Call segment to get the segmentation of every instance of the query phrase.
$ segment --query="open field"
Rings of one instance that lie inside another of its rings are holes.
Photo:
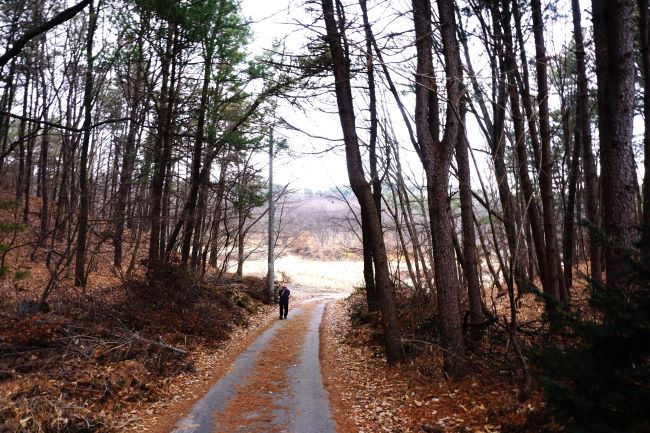
[[[276,279],[281,279],[284,274],[290,282],[299,284],[303,286],[314,287],[335,291],[352,292],[355,286],[363,285],[363,261],[340,261],[306,260],[292,255],[288,255],[275,261]],[[245,261],[244,274],[248,275],[265,276],[267,272],[267,261],[263,259]]]

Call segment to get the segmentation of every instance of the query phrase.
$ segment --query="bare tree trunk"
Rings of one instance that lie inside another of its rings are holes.
[[[139,250],[142,233],[145,225],[145,206],[146,188],[141,185],[137,194],[140,199],[136,204],[134,211],[138,217],[138,221],[132,249],[130,261],[127,270],[127,275],[132,274],[136,264]]]
[[[173,86],[170,82],[174,80],[175,70],[175,61],[177,32],[175,23],[168,23],[166,47],[161,59],[161,90],[157,118],[157,133],[154,146],[154,172],[151,183],[151,198],[152,202],[150,214],[151,222],[149,253],[149,261],[153,264],[161,260],[161,235],[162,225],[161,218],[163,191],[168,163],[171,155],[171,143],[169,125],[171,113]]]
[[[393,158],[395,165],[394,181],[395,185],[393,195],[398,203],[405,221],[404,222],[408,235],[411,240],[413,252],[416,276],[418,280],[418,287],[423,287],[421,280],[423,274],[429,297],[434,292],[433,279],[428,268],[426,258],[423,252],[410,201],[409,192],[405,184],[402,174],[402,170],[400,158],[399,145],[393,142]]]
[[[525,42],[521,25],[521,15],[518,2],[513,0],[512,4],[512,13],[515,25],[516,40],[519,45],[520,61],[521,72],[517,69],[513,70],[522,100],[522,104],[528,121],[529,135],[534,160],[535,172],[539,174],[541,168],[542,152],[540,142],[540,135],[537,126],[538,115],[533,106],[533,99],[530,89],[530,82],[528,66],[528,59],[526,55]]]
[[[546,50],[544,36],[544,24],[540,0],[531,0],[533,23],[533,31],[536,49],[536,70],[538,89],[537,99],[539,108],[539,114],[541,145],[541,163],[539,179],[542,201],[543,217],[548,277],[551,291],[558,294],[560,300],[564,303],[568,303],[568,293],[562,277],[562,267],[560,262],[559,249],[556,231],[556,223],[555,210],[553,202],[553,186],[552,181],[553,159],[551,148],[551,139],[550,116],[548,98],[548,82]]]
[[[53,235],[57,241],[61,241],[64,239],[65,229],[62,225],[63,213],[68,210],[69,204],[69,186],[72,171],[71,162],[73,150],[71,148],[71,141],[64,136],[62,139],[61,158],[61,176],[55,218],[55,232]]]
[[[503,41],[500,24],[501,16],[498,4],[494,2],[492,6],[492,21],[495,38],[495,50],[498,56],[498,71],[494,70],[496,89],[496,100],[492,102],[493,116],[493,130],[491,134],[490,147],[496,178],[500,201],[503,214],[503,223],[510,255],[514,257],[512,269],[506,271],[505,263],[500,258],[500,264],[504,272],[512,273],[512,277],[506,274],[506,282],[509,286],[513,279],[520,293],[527,291],[529,286],[524,270],[523,257],[521,253],[521,245],[523,241],[518,229],[515,205],[508,181],[507,168],[505,162],[505,109],[508,95],[505,88],[507,84],[505,58],[502,45]],[[496,231],[490,215],[493,240],[498,254],[498,245],[496,237]],[[497,68],[497,64],[492,64],[493,68]]]
[[[245,257],[245,240],[244,225],[245,223],[244,210],[238,210],[238,219],[237,242],[237,267],[235,276],[237,280],[241,281],[243,277],[243,268]]]
[[[128,275],[132,274],[137,262],[138,254],[140,248],[142,232],[147,228],[148,219],[147,218],[147,204],[151,202],[147,197],[147,193],[150,191],[145,178],[137,184],[137,187],[134,193],[135,200],[133,212],[134,212],[132,220],[135,221],[135,227],[132,228],[136,231],[131,252],[131,256],[127,270]],[[141,173],[148,173],[151,167],[152,153],[147,151],[144,156],[144,160],[141,169]]]
[[[476,230],[479,236],[479,239],[485,258],[486,265],[491,275],[493,280],[493,284],[499,292],[504,292],[504,291],[501,285],[499,274],[494,268],[491,258],[490,250],[488,249],[487,244],[480,225],[478,220],[475,215],[473,217]],[[495,246],[495,251],[498,248]],[[500,262],[500,266],[504,267],[503,266]]]
[[[456,159],[458,166],[458,173],[459,191],[461,206],[461,219],[463,246],[463,253],[465,260],[465,276],[467,283],[470,317],[471,324],[473,328],[473,336],[476,341],[480,335],[478,332],[479,326],[484,322],[483,309],[483,302],[479,283],[478,268],[478,256],[476,246],[476,238],[474,229],[471,181],[471,174],[470,170],[467,139],[463,128],[461,136],[456,145]]]
[[[226,173],[228,164],[225,155],[221,162],[220,173],[219,179],[217,184],[214,213],[212,227],[212,237],[209,262],[211,266],[216,267],[219,248],[219,242],[220,226],[222,218],[223,206],[223,202],[225,193]]]
[[[211,169],[212,161],[204,161],[208,166],[206,169],[201,171],[200,187],[199,191],[195,221],[194,236],[191,257],[191,267],[196,270],[199,263],[201,248],[203,241],[203,232],[204,222],[206,215],[206,211],[208,195],[207,182],[208,184]]]
[[[8,145],[10,121],[10,116],[6,115],[0,115],[0,139],[1,143],[0,156],[0,185],[3,185],[4,175],[3,177],[5,159]],[[16,65],[15,59],[13,59],[7,77],[2,100],[0,107],[4,111],[9,112],[14,100],[16,86],[14,80]]]
[[[429,217],[431,226],[437,295],[445,369],[451,376],[458,377],[464,373],[464,354],[459,306],[459,283],[456,271],[452,233],[452,223],[447,201],[447,194],[449,186],[449,172],[455,146],[462,137],[462,127],[459,108],[464,91],[463,74],[456,34],[456,28],[453,2],[448,0],[439,0],[438,5],[444,57],[446,65],[447,87],[447,108],[445,130],[441,141],[438,136],[440,122],[437,99],[437,89],[433,67],[432,54],[431,3],[427,0],[413,0],[413,4],[417,57],[416,86],[416,106],[415,110],[416,130],[419,143],[418,153],[423,164],[427,177]]]
[[[90,206],[88,183],[88,151],[92,132],[91,128],[94,84],[94,71],[93,42],[97,19],[97,14],[92,0],[89,7],[89,23],[86,47],[86,67],[84,97],[84,109],[83,138],[80,156],[79,181],[80,195],[80,203],[78,220],[75,271],[75,285],[81,287],[86,287],[87,282],[87,278],[85,266],[87,242],[88,222]]]
[[[19,148],[18,174],[16,182],[16,200],[20,200],[23,194],[24,189],[25,165],[25,144],[28,139],[27,136],[27,123],[26,118],[29,117],[29,93],[31,77],[31,66],[27,56],[25,67],[25,82],[23,87],[24,91],[23,98],[22,111],[23,119],[20,121],[18,134]]]
[[[41,125],[36,124],[31,124],[28,129],[28,133],[26,139],[24,172],[22,178],[23,182],[22,189],[22,194],[24,197],[23,210],[23,214],[22,218],[23,224],[28,224],[30,211],[32,182],[33,176],[33,154],[36,135]],[[38,78],[35,70],[31,69],[38,66],[36,59],[32,59],[32,53],[29,53],[29,57],[26,65],[30,69],[29,73],[33,83],[30,89],[30,100],[31,100],[28,117],[33,118],[37,109],[37,103],[35,100],[35,92],[38,87]]]
[[[354,117],[354,107],[350,79],[349,60],[341,44],[341,35],[337,27],[334,8],[332,0],[322,0],[322,7],[327,34],[327,38],[331,53],[338,109],[345,143],[348,175],[352,189],[359,202],[362,213],[366,213],[365,217],[368,222],[375,272],[375,280],[380,302],[381,313],[381,321],[384,332],[387,355],[389,362],[400,361],[403,357],[401,335],[397,325],[394,294],[389,272],[387,256],[380,221],[370,187],[365,180]]]
[[[410,278],[417,294],[422,293],[422,288],[420,275],[417,256],[412,260],[404,236],[404,232],[401,220],[402,219],[399,212],[398,195],[394,187],[389,183],[392,194],[391,195],[393,199],[392,207],[386,202],[386,208],[393,220],[395,227],[395,232],[399,241],[399,248],[404,258]],[[414,263],[416,267],[414,270]]]
[[[23,193],[24,197],[23,216],[23,223],[27,225],[29,216],[31,199],[33,160],[33,152],[36,133],[39,127],[35,125],[30,130],[27,142],[25,164],[25,170],[23,182]]]
[[[130,121],[129,122],[124,152],[122,158],[122,163],[114,215],[115,222],[114,237],[114,266],[120,269],[122,261],[122,253],[123,239],[128,195],[131,188],[136,155],[136,141],[138,130],[138,122],[136,119],[141,111],[145,111],[139,106],[142,102],[141,93],[142,85],[141,81],[144,77],[141,53],[143,48],[143,36],[144,30],[142,27],[137,40],[139,56],[135,59],[136,65],[136,74],[130,85],[132,88],[132,97],[130,102],[131,106],[129,112]]]
[[[40,214],[40,238],[42,243],[45,244],[45,238],[47,235],[49,223],[49,185],[48,168],[49,146],[49,134],[50,130],[49,126],[45,126],[43,130],[43,135],[41,143],[39,161],[39,187],[42,204]],[[44,71],[47,66],[45,58],[45,48],[44,43],[42,43],[40,55],[40,65],[41,93],[43,100],[42,114],[42,119],[47,122],[49,117],[49,112],[48,91]]]
[[[209,46],[205,48],[204,59],[205,62],[200,104],[198,110],[197,128],[192,157],[192,162],[190,176],[190,188],[183,216],[185,220],[185,227],[181,251],[181,262],[186,265],[190,258],[192,236],[194,233],[194,228],[197,223],[197,213],[196,208],[200,185],[202,179],[201,164],[203,149],[205,118],[208,102],[208,95],[214,47]],[[205,160],[204,164],[209,163]]]
[[[566,149],[567,154],[571,151],[568,185],[568,194],[564,222],[564,283],[568,293],[573,281],[573,268],[575,245],[575,229],[576,197],[578,177],[579,176],[581,135],[580,128],[575,128],[574,137],[573,148],[570,149],[569,126],[569,109],[563,100],[562,105],[563,129],[565,137]]]
[[[169,230],[170,220],[170,208],[172,205],[172,198],[171,193],[174,169],[174,164],[171,159],[167,161],[165,172],[165,177],[161,201],[161,220],[160,243],[160,257],[166,260],[168,259],[166,251],[167,242],[167,238]],[[174,219],[176,219],[179,206],[178,207],[178,202],[175,198],[173,209],[174,207]],[[170,127],[170,135],[171,133],[171,124]]]
[[[381,222],[381,181],[378,177],[376,148],[378,120],[377,118],[376,95],[372,46],[373,37],[368,17],[366,0],[358,0],[362,10],[362,14],[366,43],[366,67],[369,95],[370,128],[369,149],[369,156],[370,174],[372,187],[373,197]],[[363,245],[364,277],[367,302],[369,311],[377,311],[378,308],[375,279],[375,274],[373,264],[372,249],[370,246],[369,230],[363,224],[367,225],[370,221],[364,221],[362,213],[362,241]]]
[[[370,312],[378,311],[379,307],[377,297],[377,291],[375,282],[374,267],[374,262],[373,262],[370,232],[367,226],[370,223],[364,219],[362,214],[361,222],[362,238],[363,264],[363,271],[365,286],[366,300],[369,313]]]
[[[528,173],[528,159],[525,144],[524,120],[521,112],[517,90],[515,72],[517,68],[513,46],[510,19],[510,0],[503,0],[503,14],[500,19],[503,27],[503,32],[505,51],[504,61],[505,65],[509,92],[511,111],[513,119],[515,134],[515,146],[517,158],[517,166],[529,222],[531,227],[540,275],[544,292],[555,299],[559,299],[559,294],[550,283],[548,276],[544,231],[540,214],[535,197],[533,186]]]
[[[630,31],[634,26],[634,0],[620,0],[616,2],[605,0],[592,0],[598,93],[598,123],[600,140],[602,201],[601,211],[605,235],[611,240],[612,245],[605,245],[605,257],[608,286],[625,294],[629,294],[631,290],[630,265],[625,253],[633,249],[638,238],[635,201],[636,170],[632,146],[634,106],[634,79],[635,73],[634,54],[634,34]]]

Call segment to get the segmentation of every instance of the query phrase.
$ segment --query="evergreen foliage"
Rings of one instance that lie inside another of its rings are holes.
[[[537,354],[547,400],[553,412],[567,427],[567,431],[577,433],[632,433],[650,431],[648,412],[650,397],[650,263],[628,255],[633,271],[633,290],[628,294],[606,287],[590,287],[590,305],[596,313],[592,318],[581,312],[559,312],[560,325],[569,333],[562,343],[539,348]]]

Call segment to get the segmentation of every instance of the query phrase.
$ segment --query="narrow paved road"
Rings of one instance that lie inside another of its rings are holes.
[[[279,320],[258,337],[235,361],[230,372],[214,385],[185,418],[179,421],[171,433],[242,433],[246,432],[285,433],[334,433],[335,429],[323,383],[319,360],[319,328],[327,299],[321,298],[304,302],[298,307],[291,310],[287,320]]]

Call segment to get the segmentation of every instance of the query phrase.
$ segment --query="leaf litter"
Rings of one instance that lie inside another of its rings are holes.
[[[529,414],[543,408],[542,396],[537,392],[526,402],[519,402],[516,387],[506,375],[491,371],[501,367],[492,368],[488,365],[474,366],[466,377],[458,381],[452,381],[446,378],[440,368],[443,355],[435,352],[426,357],[427,369],[422,369],[416,364],[422,360],[409,358],[405,364],[389,365],[375,341],[371,327],[352,325],[350,318],[355,300],[351,299],[335,301],[328,304],[321,329],[321,359],[325,384],[328,391],[337,428],[340,433],[368,433],[381,432],[404,433],[492,433],[557,431],[551,422],[545,430],[527,426]]]

